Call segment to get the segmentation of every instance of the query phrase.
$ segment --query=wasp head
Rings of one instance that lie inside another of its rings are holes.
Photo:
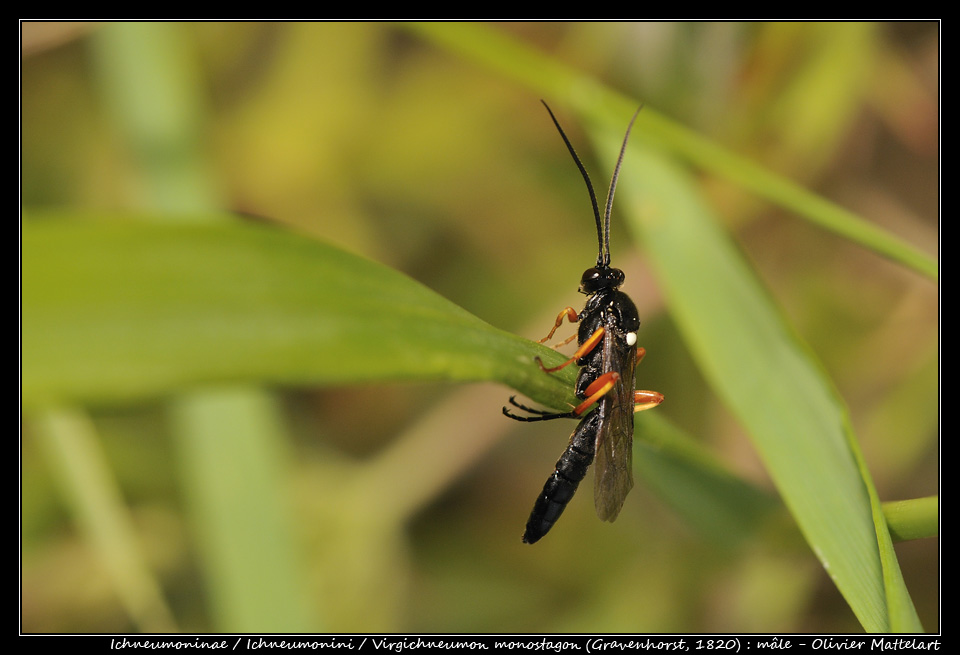
[[[625,277],[623,272],[619,269],[607,266],[601,266],[588,269],[582,275],[579,291],[585,294],[592,294],[602,289],[616,289],[623,284]]]

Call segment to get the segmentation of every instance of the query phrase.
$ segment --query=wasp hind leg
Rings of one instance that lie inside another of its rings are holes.
[[[634,413],[654,408],[663,402],[664,398],[663,394],[655,391],[641,390],[634,391]],[[639,364],[647,353],[643,347],[637,347],[636,363]]]
[[[654,408],[663,402],[664,398],[663,394],[655,391],[639,390],[634,392],[634,413]]]
[[[574,412],[550,412],[529,407],[520,403],[515,400],[516,396],[511,396],[508,402],[515,407],[533,415],[531,416],[524,416],[512,413],[505,405],[502,409],[504,415],[514,420],[525,422],[532,422],[550,420],[562,418],[579,418]]]

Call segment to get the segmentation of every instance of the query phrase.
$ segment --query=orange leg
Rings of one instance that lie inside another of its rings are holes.
[[[551,347],[556,350],[567,344],[571,342],[577,338],[578,334],[576,332],[570,336],[562,341],[556,343]]]
[[[659,392],[642,390],[636,390],[634,393],[634,403],[635,401],[634,413],[654,408],[663,402],[664,398],[663,394]],[[636,363],[639,364],[646,354],[645,347],[637,347],[637,354]]]
[[[605,328],[600,327],[589,337],[567,361],[555,367],[549,368],[544,367],[539,357],[535,359],[544,372],[550,373],[555,372],[567,366],[592,351],[602,339],[605,333]]]
[[[547,336],[537,342],[542,344],[551,339],[556,330],[560,327],[565,317],[572,323],[578,322],[580,317],[574,309],[568,306],[559,313],[556,319],[554,327],[550,331]],[[564,341],[561,345],[568,343],[574,338],[572,337]]]
[[[663,394],[659,392],[642,390],[638,390],[634,391],[635,401],[634,413],[654,408],[663,402],[664,398]]]
[[[610,391],[619,379],[621,375],[617,372],[610,372],[600,376],[589,385],[585,391],[587,398],[577,407],[573,410],[573,414],[580,415],[603,396]]]

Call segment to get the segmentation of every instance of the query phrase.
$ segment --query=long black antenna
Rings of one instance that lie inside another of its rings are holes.
[[[614,194],[627,143],[633,124],[643,105],[638,108],[631,119],[626,132],[608,191],[603,220],[601,220],[598,203],[594,189],[587,172],[576,152],[552,111],[545,101],[541,100],[549,114],[574,160],[586,184],[590,196],[596,223],[598,239],[598,249],[597,268],[607,268],[610,262],[609,239],[610,219]]]
[[[643,106],[642,103],[635,112],[630,121],[627,128],[612,177],[607,196],[604,215],[604,260],[597,264],[604,267],[609,265],[610,261],[609,244],[609,236],[610,224],[613,200],[621,166],[625,152],[630,133],[636,118]]]
[[[595,217],[598,239],[598,253],[597,266],[599,267],[609,263],[609,252],[604,256],[605,242],[608,249],[609,241],[604,239],[604,231],[600,216],[598,203],[594,189],[587,172],[569,140],[552,111],[545,101],[541,100],[558,130],[575,162],[587,186],[591,201]]]

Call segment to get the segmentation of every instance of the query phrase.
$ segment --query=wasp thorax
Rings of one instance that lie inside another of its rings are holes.
[[[619,269],[608,267],[596,267],[585,270],[581,279],[580,292],[587,294],[593,293],[601,289],[615,289],[623,284],[625,277],[623,272]]]

